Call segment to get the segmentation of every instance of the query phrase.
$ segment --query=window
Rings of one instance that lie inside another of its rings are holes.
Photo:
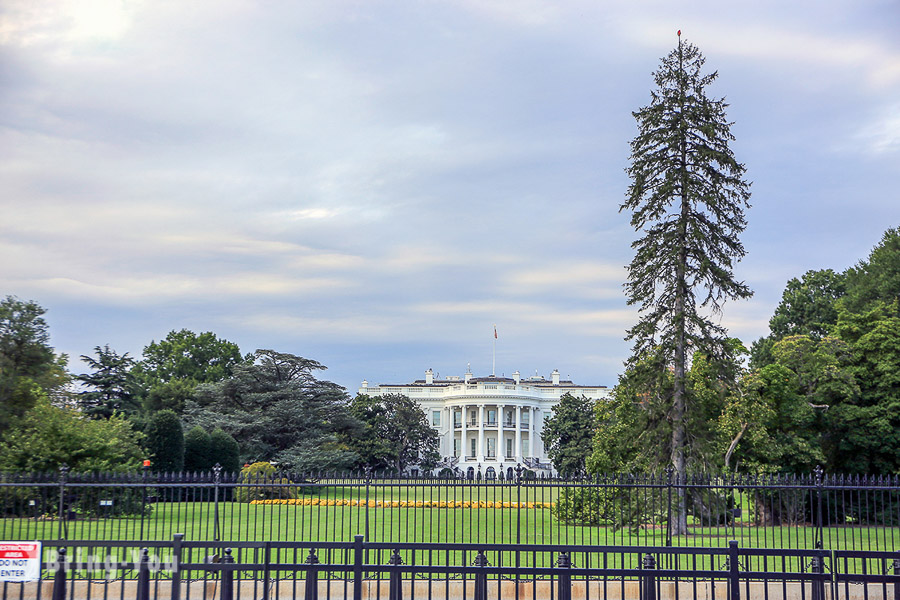
[[[497,418],[496,419],[497,413],[498,412],[494,409],[489,409],[487,412],[487,423],[490,424],[496,424]]]
[[[441,423],[441,411],[439,410],[433,410],[432,413],[432,425],[436,427],[439,427]]]
[[[487,452],[486,457],[492,458],[496,456],[496,439],[489,437],[486,440]]]
[[[453,456],[455,457],[459,457],[460,453],[460,440],[458,439],[454,439],[453,444]]]
[[[461,426],[462,418],[462,413],[457,411],[453,411],[454,419],[454,425],[455,427],[459,427]]]
[[[525,439],[524,438],[521,442],[522,449],[520,454],[524,457],[526,457],[530,455],[529,449],[530,447],[529,440]]]
[[[476,445],[477,441],[474,437],[471,440],[471,457],[475,457],[477,456],[476,451],[477,453]]]
[[[506,438],[506,458],[514,458],[514,440],[511,438]]]

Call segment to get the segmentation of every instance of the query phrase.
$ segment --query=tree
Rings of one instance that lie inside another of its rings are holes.
[[[362,423],[362,427],[347,438],[348,447],[360,456],[360,465],[375,469],[389,468],[398,473],[405,472],[410,466],[418,466],[427,471],[435,467],[439,459],[438,434],[429,423],[425,413],[418,403],[402,394],[388,394],[381,396],[370,396],[360,394],[350,404],[350,414]]]
[[[234,367],[243,360],[238,345],[220,338],[210,331],[198,334],[186,329],[172,331],[161,341],[151,343],[144,348],[143,359],[135,366],[135,372],[145,388],[144,407],[151,412],[159,410],[170,409],[180,414],[183,410],[186,402],[193,397],[194,388],[199,384],[218,382],[230,376]]]
[[[549,458],[558,472],[565,477],[580,477],[586,474],[586,461],[593,451],[592,444],[595,431],[595,415],[594,402],[584,396],[576,397],[567,393],[560,398],[559,403],[553,407],[551,416],[544,421],[541,437]]]
[[[52,397],[69,382],[65,369],[67,360],[65,355],[55,356],[53,350],[49,345],[49,333],[47,324],[43,317],[46,311],[33,301],[21,301],[12,296],[8,296],[0,302],[0,435],[7,428],[12,420],[25,414],[39,399],[34,390],[42,390]]]
[[[184,470],[188,472],[198,472],[210,470],[216,463],[212,451],[210,435],[200,426],[195,426],[186,433],[184,437]]]
[[[345,468],[354,463],[357,457],[344,442],[346,434],[358,427],[358,422],[349,414],[347,397],[343,389],[334,383],[317,379],[314,372],[326,368],[316,361],[293,355],[269,350],[256,350],[252,359],[235,366],[231,376],[217,383],[201,384],[195,391],[195,400],[188,402],[183,416],[188,427],[199,425],[207,430],[219,428],[234,437],[240,445],[243,462],[275,461],[281,466],[302,470]]]
[[[73,472],[126,472],[136,470],[139,466],[143,451],[140,445],[141,435],[133,430],[129,422],[123,417],[116,415],[107,420],[89,420],[76,410],[53,406],[45,394],[41,393],[39,400],[31,411],[19,418],[0,444],[0,471],[37,472],[54,471],[65,463]]]
[[[94,372],[79,375],[74,378],[82,382],[88,389],[78,394],[78,402],[84,413],[91,418],[102,418],[107,419],[117,412],[127,415],[134,413],[138,409],[137,398],[138,385],[131,371],[135,361],[126,353],[121,356],[107,346],[94,348],[97,359],[82,354],[81,358]]]
[[[218,427],[210,435],[210,458],[212,462],[211,468],[216,464],[220,465],[224,473],[236,473],[241,469],[240,460],[240,448],[238,442],[230,435]]]
[[[725,111],[725,100],[708,98],[705,90],[716,78],[718,73],[701,73],[705,61],[698,48],[679,39],[678,47],[665,58],[654,75],[656,90],[651,93],[651,104],[633,113],[640,131],[631,144],[631,164],[627,171],[632,181],[621,209],[632,211],[631,224],[642,236],[632,244],[636,254],[628,267],[628,280],[625,287],[629,304],[639,305],[641,320],[629,330],[626,339],[633,340],[633,360],[651,360],[656,366],[654,377],[663,377],[670,366],[674,369],[670,416],[672,424],[671,462],[680,477],[685,474],[687,384],[686,371],[691,353],[701,351],[713,362],[724,354],[726,331],[709,318],[720,312],[723,301],[751,297],[750,287],[734,279],[733,264],[744,256],[745,250],[738,237],[746,226],[744,210],[749,207],[749,183],[742,179],[746,168],[736,160],[728,144],[734,140]],[[682,494],[672,531],[678,535],[688,530]]]
[[[879,301],[893,307],[896,311],[900,311],[900,226],[886,231],[878,245],[871,252],[867,260],[861,261],[845,273],[847,290],[847,296],[842,303],[850,313],[863,313],[873,308]],[[893,316],[900,316],[900,312],[895,312]]]
[[[152,415],[145,432],[146,437],[145,446],[152,462],[153,470],[161,472],[179,472],[183,470],[185,453],[183,429],[179,417],[174,411],[164,410]]]
[[[801,279],[793,278],[788,281],[781,300],[769,322],[770,335],[757,341],[752,346],[750,368],[760,368],[773,362],[772,349],[775,342],[787,336],[796,335],[806,335],[817,340],[827,336],[837,322],[838,308],[838,300],[844,296],[846,291],[846,276],[829,269],[807,271]]]

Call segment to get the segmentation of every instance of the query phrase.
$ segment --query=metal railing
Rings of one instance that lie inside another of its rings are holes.
[[[138,542],[45,542],[41,578],[49,582],[0,583],[2,600],[51,596],[53,600],[88,598],[136,598],[140,600],[201,597],[212,600],[299,598],[306,600],[331,599],[469,598],[473,600],[532,598],[662,600],[721,598],[800,598],[814,600],[887,599],[900,597],[900,552],[745,549],[735,540],[719,548],[625,547],[568,545],[486,544],[403,544],[367,542],[359,535],[351,542],[201,542],[186,540],[179,533],[172,540],[142,545]]]
[[[191,540],[225,542],[291,541],[340,542],[360,533],[368,543],[496,543],[695,547],[717,547],[735,539],[744,548],[765,548],[892,551],[900,546],[900,477],[847,477],[818,473],[801,476],[692,476],[681,478],[672,473],[568,479],[534,477],[521,467],[495,470],[496,479],[485,479],[486,465],[478,465],[471,478],[408,478],[387,474],[278,473],[248,478],[234,472],[189,473],[71,474],[64,469],[52,474],[0,474],[0,540],[93,540],[164,541],[181,531]],[[672,525],[680,510],[686,516],[687,532],[679,533]]]

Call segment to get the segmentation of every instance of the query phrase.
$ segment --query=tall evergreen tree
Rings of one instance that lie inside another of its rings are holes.
[[[686,366],[692,353],[700,350],[713,362],[725,352],[726,330],[709,318],[719,313],[724,300],[751,297],[750,287],[735,279],[732,265],[746,254],[738,236],[746,226],[744,210],[749,207],[749,183],[742,179],[746,168],[736,160],[728,144],[734,140],[726,114],[726,101],[707,97],[706,89],[716,78],[718,73],[702,74],[705,59],[697,47],[682,41],[679,34],[678,47],[663,59],[654,76],[656,88],[651,94],[651,103],[634,113],[639,132],[631,144],[631,166],[626,170],[632,181],[620,210],[632,211],[631,224],[641,235],[632,245],[635,250],[625,287],[629,303],[640,306],[640,321],[628,331],[627,339],[634,341],[632,362],[651,360],[657,377],[664,377],[668,368],[674,369],[670,416],[672,427],[671,462],[679,476],[686,472],[685,455]],[[673,528],[674,533],[687,532],[683,495]]]
[[[78,393],[78,402],[84,412],[88,417],[96,419],[100,418],[107,419],[117,412],[127,415],[134,413],[138,407],[137,396],[138,386],[131,371],[135,362],[127,353],[120,355],[107,346],[95,346],[96,359],[83,354],[81,358],[93,372],[79,375],[74,378],[86,385],[87,390]]]

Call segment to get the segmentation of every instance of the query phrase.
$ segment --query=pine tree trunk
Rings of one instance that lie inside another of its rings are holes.
[[[685,475],[685,431],[684,420],[686,393],[685,384],[686,342],[685,338],[686,314],[685,304],[688,291],[686,282],[687,246],[687,224],[689,216],[689,205],[687,185],[687,155],[684,125],[684,85],[683,68],[681,64],[681,47],[679,39],[679,73],[681,77],[679,108],[682,124],[680,146],[679,169],[681,173],[680,191],[681,207],[679,230],[675,309],[676,341],[674,361],[674,391],[671,415],[673,431],[672,436],[671,460],[678,481],[683,482]],[[685,490],[680,486],[676,488],[675,504],[673,508],[671,530],[673,535],[687,534]]]

